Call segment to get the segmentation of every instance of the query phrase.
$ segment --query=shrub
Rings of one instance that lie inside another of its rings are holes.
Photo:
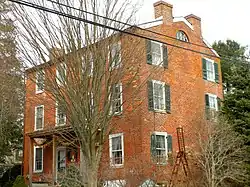
[[[24,177],[19,175],[19,177],[18,175],[14,182],[13,187],[27,187],[26,183],[25,185]]]

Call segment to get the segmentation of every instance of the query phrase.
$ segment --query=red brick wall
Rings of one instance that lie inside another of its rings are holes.
[[[138,40],[138,45],[132,49],[125,48],[131,39],[131,36],[124,36],[122,43],[122,47],[131,51],[131,56],[125,62],[135,66],[141,66],[139,73],[139,78],[128,88],[124,90],[123,99],[130,101],[125,103],[123,115],[114,117],[113,122],[115,129],[112,133],[124,133],[124,138],[125,162],[122,168],[110,170],[108,141],[106,141],[101,166],[101,177],[113,179],[117,174],[121,178],[129,178],[135,169],[141,174],[132,174],[139,178],[146,178],[152,176],[152,172],[160,170],[161,172],[164,176],[158,176],[160,180],[164,180],[166,176],[165,174],[170,172],[171,168],[170,164],[163,166],[156,166],[150,162],[150,136],[152,132],[157,131],[166,132],[173,135],[173,148],[174,154],[177,150],[176,127],[180,126],[184,127],[184,133],[187,147],[195,147],[194,133],[197,125],[204,123],[205,93],[213,93],[222,99],[221,71],[220,74],[220,84],[206,81],[202,79],[202,57],[207,57],[201,54],[169,46],[168,45],[169,59],[168,69],[161,68],[153,69],[156,67],[146,64],[145,41],[133,38],[132,40]],[[28,78],[26,85],[25,124],[24,131],[25,134],[33,131],[34,127],[34,107],[39,104],[44,104],[45,108],[45,127],[51,125],[55,124],[55,105],[48,93],[35,95],[35,84]],[[168,83],[171,88],[171,114],[163,113],[153,113],[148,110],[148,100],[147,85],[144,81],[148,79],[153,79],[162,81]],[[175,37],[178,30],[184,31],[187,35],[190,42],[205,46],[200,36],[199,31],[193,31],[183,22],[172,23],[172,26],[161,25],[150,29],[170,36]],[[158,38],[162,41],[187,48],[214,55],[210,50],[202,47],[193,45],[162,36]],[[44,173],[50,173],[52,165],[51,148],[47,147],[45,151],[44,158],[47,162],[44,162]],[[29,139],[25,135],[24,160],[24,177],[28,172],[28,145]],[[139,93],[138,91],[132,100],[127,100],[132,93],[139,85],[143,85]],[[220,63],[218,58],[212,58],[218,63],[220,68]],[[33,77],[33,72],[28,74]],[[167,171],[163,173],[161,170]],[[114,171],[116,175],[112,175]]]

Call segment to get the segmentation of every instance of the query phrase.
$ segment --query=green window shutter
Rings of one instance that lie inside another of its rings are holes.
[[[221,109],[221,100],[218,96],[217,99],[217,103],[219,112]]]
[[[205,94],[205,103],[207,108],[209,108],[209,95],[207,94]]]
[[[209,102],[209,98],[208,94],[205,94],[205,116],[208,121],[210,119],[210,115]]]
[[[172,135],[167,135],[167,143],[168,149],[168,153],[173,151],[172,148]]]
[[[170,86],[166,84],[165,85],[165,98],[166,112],[170,113],[171,111],[171,101]]]
[[[219,82],[219,75],[218,64],[216,63],[214,63],[214,68],[215,76],[215,80],[218,84]]]
[[[148,105],[149,111],[153,111],[154,109],[153,93],[153,83],[150,79],[148,82]]]
[[[168,155],[168,163],[172,165],[174,163],[173,156],[172,140],[172,135],[168,135],[167,138],[167,144],[168,148],[167,146],[168,150],[167,151],[169,152],[167,153]]]
[[[146,40],[146,50],[147,64],[151,64],[150,65],[152,64],[152,60],[151,47],[151,40]]]
[[[151,134],[151,155],[152,157],[156,156],[156,135],[155,134]]]
[[[207,80],[207,70],[206,63],[206,59],[202,58],[202,67],[203,75],[203,79]]]
[[[163,46],[163,66],[166,70],[168,67],[168,51],[167,46]]]

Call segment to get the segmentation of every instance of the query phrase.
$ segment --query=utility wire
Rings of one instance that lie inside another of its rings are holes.
[[[88,23],[88,24],[97,25],[95,26],[106,28],[112,30],[129,35],[130,35],[141,38],[157,42],[173,47],[197,53],[211,57],[218,58],[220,57],[213,55],[203,52],[187,48],[173,44],[167,42],[163,42],[157,39],[149,38],[149,37],[138,34],[125,30],[121,30],[111,26],[106,25],[89,20],[84,18],[80,18],[69,14],[63,13],[59,11],[48,8],[32,3],[20,0],[8,0],[11,2],[26,6],[40,10],[44,11],[61,16],[76,20]]]
[[[134,27],[135,27],[143,31],[149,32],[155,34],[169,38],[175,40],[182,42],[182,41],[177,39],[177,38],[164,34],[154,31],[147,29],[142,28],[138,26],[127,23],[117,20],[104,16],[91,12],[77,8],[52,0],[46,0],[52,3],[58,4],[58,5],[75,10],[89,14],[108,20],[122,24],[127,26]],[[210,50],[213,49],[211,44],[210,45],[203,37],[204,42],[209,44],[210,46],[205,46],[200,44],[189,42],[187,43],[189,44],[200,47],[205,48]],[[242,56],[241,54],[240,58],[250,59],[250,57]],[[182,18],[184,17],[180,16],[176,18]],[[146,22],[148,23],[143,23],[145,24],[152,23],[150,22]],[[196,38],[200,39],[202,38],[198,37]]]
[[[105,19],[122,24],[127,26],[134,27],[135,27],[143,31],[145,31],[162,36],[175,40],[182,42],[184,41],[182,41],[177,39],[177,38],[164,34],[154,31],[147,29],[142,28],[138,26],[129,24],[130,23],[127,23],[104,16],[97,14],[84,10],[67,5],[62,3],[51,0],[46,0],[59,5],[62,6],[75,10],[89,14]],[[190,42],[187,43],[189,44],[205,48],[210,49],[211,49],[210,47],[199,44],[194,43]],[[148,23],[143,23],[146,24]]]
[[[220,58],[217,56],[202,52],[187,48],[180,46],[179,46],[158,40],[154,39],[144,36],[134,33],[129,32],[125,30],[121,30],[113,27],[102,24],[96,22],[81,18],[68,14],[62,13],[62,12],[47,8],[46,7],[24,1],[13,0],[9,0],[9,1],[26,6],[37,9],[45,11],[65,17],[81,21],[98,26],[117,31],[118,32],[124,33],[129,35],[133,35],[133,36],[145,39],[148,39],[153,41],[162,43],[167,45],[185,50],[191,51],[192,52],[201,54],[206,55],[211,57]],[[221,55],[222,56],[227,59],[231,61],[232,61],[231,56]],[[248,61],[243,61],[248,63],[250,62]],[[244,56],[243,58],[249,58]],[[137,28],[138,27],[132,26],[133,27]],[[208,48],[211,49],[213,48]]]

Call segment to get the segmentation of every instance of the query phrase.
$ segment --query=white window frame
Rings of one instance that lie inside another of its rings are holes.
[[[118,42],[113,44],[110,49],[109,51],[110,55],[108,57],[109,61],[111,56],[112,59],[112,51],[114,47],[119,46],[120,47],[119,56],[119,64],[117,65],[118,64],[114,64],[114,60],[111,65],[110,63],[110,69],[109,67],[110,71],[116,69],[120,68],[122,65],[122,54],[121,53],[122,49],[121,45],[121,41]]]
[[[42,130],[44,127],[44,105],[39,105],[35,107],[35,129],[34,127],[35,131],[40,130]],[[36,125],[37,121],[37,118],[36,120],[37,116],[37,108],[38,108],[41,107],[43,108],[43,113],[42,124],[42,128],[37,129],[37,123]]]
[[[55,123],[56,125],[54,126],[62,126],[66,125],[66,122],[67,118],[66,113],[64,119],[65,123],[63,124],[58,124],[58,101],[56,101],[56,107],[55,105],[56,109],[55,118]]]
[[[163,82],[156,80],[152,80],[153,90],[153,105],[154,111],[165,112],[166,112],[166,101],[165,88],[165,84],[166,86],[165,82]],[[155,91],[154,84],[161,84],[163,88],[163,95],[164,109],[163,110],[155,108],[155,98],[154,100]]]
[[[42,71],[37,71],[36,74],[36,94],[38,94],[44,92],[45,78],[45,74],[44,70],[40,70]],[[38,78],[39,74],[42,74],[43,76],[43,89],[39,90],[38,89]]]
[[[206,62],[206,66],[207,80],[210,81],[215,82],[215,75],[214,62],[215,64],[214,60],[207,58],[205,58]],[[212,78],[208,76],[208,71],[211,71],[209,70],[208,69],[208,63],[207,65],[208,62],[212,64]]]
[[[43,159],[44,161],[43,156],[44,156],[43,151],[43,147],[39,146],[34,146],[34,154],[33,158],[34,162],[33,163],[33,169],[34,173],[38,173],[43,172]],[[36,170],[36,150],[37,148],[41,148],[42,150],[42,162],[41,160],[42,164],[42,169],[40,170]]]
[[[119,115],[122,114],[123,110],[123,96],[122,91],[123,93],[122,84],[123,83],[119,83],[114,85],[115,86],[119,86],[120,92],[120,102],[121,106],[120,104],[121,111],[119,112],[114,112],[115,115]],[[114,102],[119,99],[115,98],[114,97],[114,93],[112,93],[113,95],[113,99],[111,103],[111,112],[112,114],[114,110],[113,107],[113,102]]]
[[[152,133],[156,136],[158,135],[159,136],[164,136],[165,144],[165,152],[166,156],[165,154],[166,158],[166,162],[162,163],[156,163],[159,164],[166,164],[168,159],[168,144],[167,139],[168,135],[167,132],[158,132],[156,131]],[[163,150],[161,149],[159,149],[158,147],[159,150]],[[157,151],[157,147],[156,149]]]
[[[209,102],[209,109],[211,109],[217,111],[218,111],[218,100],[217,97],[218,99],[217,95],[211,94],[212,93],[207,93]],[[215,100],[215,108],[211,108],[210,102],[210,98],[216,99]]]
[[[57,64],[56,67],[56,83],[60,86],[64,85],[63,84],[63,82],[59,80],[62,78],[59,79],[58,77],[60,76],[61,78],[58,68],[59,65],[61,67],[59,68],[64,68],[65,77],[64,84],[66,82],[67,72],[67,67],[65,63],[59,63],[61,64]]]
[[[89,60],[90,66],[90,70],[88,74],[91,78],[93,76],[94,66],[94,60],[91,54]],[[84,56],[82,56],[82,73],[87,73],[86,68],[88,68],[86,65]]]
[[[113,134],[109,135],[109,147],[110,161],[110,165],[113,167],[122,167],[124,164],[124,137],[123,133],[116,133],[118,134]],[[113,151],[112,146],[112,138],[116,138],[117,137],[121,137],[122,154],[122,164],[113,164],[113,159],[112,155]]]
[[[156,65],[162,67],[163,65],[163,44],[159,42],[153,41],[151,41],[151,46],[152,60],[152,65]],[[161,54],[160,62],[156,63],[157,62],[154,62],[153,58],[152,47],[152,43],[154,43],[160,45],[160,54],[161,52],[160,56]]]

